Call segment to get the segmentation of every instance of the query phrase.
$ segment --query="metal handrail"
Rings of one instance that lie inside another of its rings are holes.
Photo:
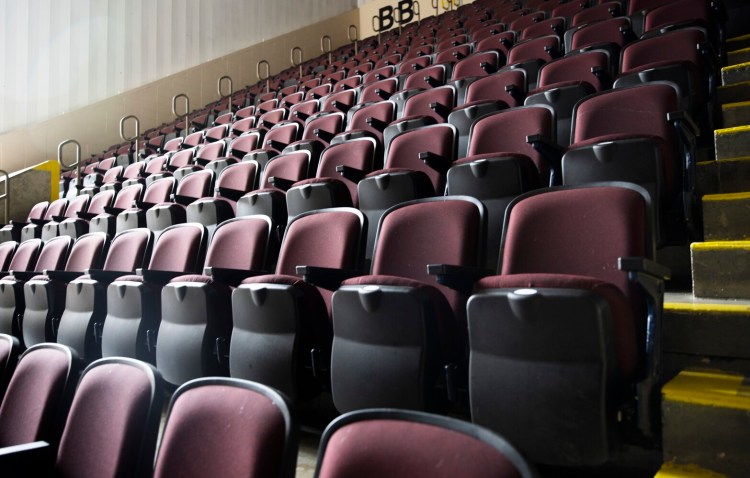
[[[432,6],[435,10],[435,14],[436,16],[439,15],[439,10],[440,2],[437,0],[432,0]]]
[[[292,66],[299,66],[299,77],[302,78],[303,74],[303,70],[302,66],[303,60],[303,51],[300,46],[296,46],[291,49],[290,54],[291,62]],[[294,55],[295,51],[299,52],[299,61],[295,62]]]
[[[75,168],[76,172],[76,187],[79,191],[82,187],[83,178],[81,176],[81,148],[80,143],[73,139],[67,139],[58,144],[58,150],[57,154],[58,158],[58,162],[63,170],[71,170]],[[66,165],[63,160],[63,156],[62,155],[64,146],[68,144],[74,144],[76,147],[76,161],[70,165]]]
[[[356,25],[352,24],[350,24],[347,31],[347,36],[349,40],[349,41],[353,42],[354,46],[354,51],[355,57],[358,53],[358,29]],[[354,35],[352,35],[352,29],[354,29]]]
[[[452,0],[442,0],[443,9],[447,11],[452,11],[453,7],[453,3]],[[446,4],[448,5],[446,8]]]
[[[266,81],[267,93],[270,93],[270,63],[266,60],[260,60],[256,65],[256,75],[259,81]],[[260,71],[260,66],[265,63],[266,68],[266,72],[265,77],[262,77]]]
[[[382,43],[381,42],[381,33],[380,24],[376,29],[376,20],[379,16],[373,16],[372,19],[372,28],[377,34],[378,40],[378,44]],[[436,1],[438,0],[433,0]]]
[[[326,54],[327,52],[328,56],[328,64],[331,65],[332,63],[332,41],[330,36],[328,35],[323,35],[320,40],[322,53]],[[326,50],[324,43],[326,39],[327,41],[327,46],[328,48]]]
[[[2,195],[0,195],[0,200],[4,200],[4,223],[9,223],[9,214],[10,192],[10,180],[8,172],[4,170],[0,169],[0,175],[4,176],[5,189]]]
[[[178,118],[184,116],[185,120],[184,137],[187,137],[189,128],[189,114],[190,110],[189,105],[189,97],[185,94],[181,93],[176,95],[172,99],[172,112],[174,116]],[[177,113],[176,104],[178,98],[185,98],[185,114],[181,115]]]
[[[232,79],[229,75],[224,75],[218,79],[217,86],[217,91],[221,99],[228,98],[228,105],[227,109],[231,112],[232,110],[232,106],[233,84]],[[228,80],[229,88],[229,92],[226,96],[222,92],[222,83],[224,80]]]
[[[133,115],[129,115],[121,118],[120,123],[120,136],[123,141],[135,141],[134,154],[136,157],[139,151],[138,147],[140,132],[140,125],[138,117]],[[124,130],[124,122],[129,119],[135,119],[135,136],[129,138],[125,137]]]
[[[421,7],[418,0],[413,0],[412,5],[412,10],[413,12],[417,17],[418,26],[422,25],[421,24]]]

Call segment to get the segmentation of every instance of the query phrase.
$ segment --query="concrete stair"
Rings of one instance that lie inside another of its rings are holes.
[[[685,293],[669,293],[665,298],[662,334],[663,366],[665,384],[662,389],[662,423],[663,464],[656,476],[660,478],[737,477],[750,476],[750,388],[746,384],[750,375],[750,244],[750,34],[727,41],[728,66],[722,68],[722,84],[718,92],[724,126],[714,132],[715,160],[699,163],[697,170],[698,191],[702,198],[704,229],[704,242],[690,244],[692,291]]]

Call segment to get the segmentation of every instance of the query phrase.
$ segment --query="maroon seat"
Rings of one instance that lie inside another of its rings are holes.
[[[423,410],[444,409],[453,392],[445,383],[444,368],[465,369],[466,345],[465,306],[473,279],[467,272],[484,266],[486,217],[484,206],[476,199],[463,196],[445,196],[405,202],[388,209],[380,220],[370,274],[345,280],[334,294],[332,303],[334,335],[331,357],[331,380],[334,405],[341,412],[370,407],[389,407]],[[440,283],[433,274],[441,274]],[[463,373],[458,371],[455,381]]]
[[[532,89],[536,86],[539,68],[545,63],[561,56],[561,43],[560,38],[556,35],[548,35],[517,42],[510,49],[507,56],[507,64],[512,65],[516,68],[521,68],[526,71],[529,88]]]
[[[232,308],[233,326],[229,352],[230,376],[254,380],[273,387],[288,395],[295,402],[315,395],[329,386],[328,366],[332,333],[329,309],[331,295],[342,279],[358,271],[361,266],[366,223],[363,213],[351,208],[335,208],[305,213],[297,216],[287,226],[277,264],[275,274],[255,276],[245,280],[232,294]]]
[[[243,380],[224,378],[207,378],[189,382],[178,389],[173,396],[168,410],[163,434],[156,457],[153,476],[159,478],[174,476],[192,477],[215,476],[240,476],[254,478],[269,477],[294,478],[298,444],[298,432],[296,422],[285,399],[276,391],[260,384]],[[209,436],[215,436],[212,440],[204,440]]]
[[[458,476],[469,476],[479,478],[530,478],[537,476],[536,472],[520,453],[502,437],[479,426],[453,418],[413,411],[386,409],[369,409],[347,413],[329,424],[322,437],[315,473],[315,478],[343,478],[354,476],[369,478],[384,476],[403,478],[419,476],[431,476],[437,478],[448,478]]]
[[[21,231],[24,226],[33,221],[38,221],[43,219],[50,202],[46,201],[43,201],[33,205],[28,214],[25,222],[10,220],[9,223],[0,228],[0,242],[13,241],[21,242]]]
[[[652,210],[647,191],[629,182],[528,193],[511,203],[506,214],[499,275],[480,280],[467,306],[471,349],[469,392],[473,421],[507,436],[534,462],[561,465],[601,464],[608,459],[618,431],[616,406],[627,401],[631,407],[636,400],[631,387],[643,380],[643,390],[638,396],[638,413],[646,435],[658,428],[658,401],[653,401],[658,379],[659,333],[663,283],[669,272],[652,261],[655,251]],[[541,428],[525,426],[533,419],[545,424]],[[561,413],[569,419],[557,420]]]
[[[6,393],[6,391],[10,380],[16,368],[21,349],[20,345],[20,341],[16,338],[8,334],[0,334],[0,405]]]
[[[116,205],[111,211],[117,215],[111,220],[114,224],[113,229],[117,234],[126,230],[146,226],[146,210],[156,205],[169,201],[177,184],[176,178],[169,176],[155,179],[148,184],[143,195],[132,199],[125,209],[121,210],[117,207],[118,201],[115,201]]]
[[[33,219],[22,228],[20,235],[21,242],[34,238],[40,238],[41,236],[44,225],[56,217],[61,217],[63,216],[68,205],[68,199],[62,198],[53,201],[49,204],[44,213],[44,216],[40,219]]]

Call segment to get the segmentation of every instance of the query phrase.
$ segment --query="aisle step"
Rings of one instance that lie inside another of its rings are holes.
[[[750,125],[750,101],[745,101],[743,102],[731,103],[725,104],[721,106],[722,116],[722,128],[729,128],[746,125]]]
[[[721,75],[722,85],[730,85],[750,81],[750,63],[747,62],[735,64],[721,68]]]
[[[750,126],[746,125],[734,127],[714,130],[714,138],[715,160],[748,158],[750,150]]]
[[[735,241],[750,240],[750,203],[750,192],[740,192],[742,193],[719,194],[703,195],[704,241]]]
[[[718,241],[718,242],[691,243],[691,265],[693,281],[693,293],[696,297],[709,298],[744,299],[750,299],[750,241]]]
[[[723,474],[730,478],[747,476],[750,464],[750,390],[743,375],[704,370],[686,370],[662,387],[663,449],[665,463]],[[692,476],[713,476],[700,474]]]
[[[697,164],[697,187],[700,195],[711,194],[733,193],[750,191],[750,159],[744,158],[738,159],[731,159],[701,162]]]

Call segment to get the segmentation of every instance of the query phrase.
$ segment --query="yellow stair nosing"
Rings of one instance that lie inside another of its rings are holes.
[[[750,241],[713,241],[709,242],[700,242],[692,243],[690,247],[691,251],[699,250],[750,250]]]
[[[750,34],[745,34],[739,36],[733,37],[726,40],[726,43],[730,43],[735,42],[742,41],[750,39]]]
[[[726,89],[736,87],[739,85],[747,86],[750,85],[750,81],[741,81],[743,82],[739,82],[725,85],[720,85],[719,84],[718,89]]]
[[[664,302],[663,307],[664,311],[681,312],[710,312],[726,314],[727,313],[746,313],[750,314],[750,304],[746,305],[721,303],[709,303],[703,302],[699,303],[685,302]]]
[[[719,136],[733,134],[741,133],[746,131],[750,131],[750,125],[743,125],[739,126],[719,129],[714,130],[715,136]]]
[[[692,370],[684,370],[662,387],[663,401],[679,402],[694,405],[750,411],[750,387],[743,385],[744,379],[743,375],[714,371]]]
[[[737,64],[725,66],[721,68],[722,72],[726,71],[743,69],[750,68],[750,62],[745,62]]]
[[[693,464],[680,465],[673,462],[665,462],[657,473],[654,478],[727,478],[726,475],[705,469],[697,465]]]
[[[723,109],[731,109],[750,106],[750,101],[743,101],[739,102],[728,103],[721,105],[722,110]],[[747,49],[750,50],[750,48]]]
[[[709,194],[702,196],[703,201],[732,201],[750,199],[750,192],[739,192],[737,193],[731,193]]]

